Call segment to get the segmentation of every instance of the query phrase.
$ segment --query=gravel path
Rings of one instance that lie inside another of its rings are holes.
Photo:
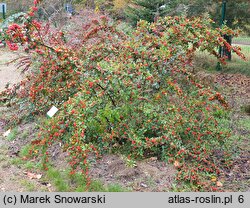
[[[7,65],[5,64],[7,63],[17,57],[18,57],[18,54],[14,52],[12,52],[6,49],[2,48],[0,50],[0,91],[3,91],[5,87],[8,83],[11,85],[12,85],[21,81],[22,77],[20,71],[21,70],[17,70],[14,63]]]

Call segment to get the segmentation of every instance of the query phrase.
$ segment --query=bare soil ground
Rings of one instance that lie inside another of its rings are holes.
[[[46,187],[40,184],[38,180],[31,179],[27,177],[26,170],[17,165],[12,164],[12,159],[17,156],[21,146],[30,141],[28,137],[26,141],[25,139],[19,146],[15,141],[7,141],[3,136],[3,134],[6,130],[6,121],[5,114],[7,116],[9,109],[0,105],[0,191],[16,191],[20,192],[27,191],[50,191]],[[22,75],[20,70],[16,69],[15,65],[14,63],[6,64],[19,56],[18,54],[10,51],[4,48],[0,48],[0,92],[4,90],[7,84],[11,86],[17,83],[22,80],[23,75]],[[20,133],[26,129],[30,129],[29,130],[30,135],[32,135],[32,129],[30,125],[23,127],[18,127],[20,131],[18,132]]]
[[[4,192],[15,191],[19,192],[32,191],[49,191],[53,188],[46,187],[38,180],[32,179],[27,175],[27,171],[19,165],[13,163],[13,159],[18,157],[19,149],[20,151],[21,144],[17,142],[19,138],[18,137],[13,141],[9,141],[2,135],[6,131],[4,128],[6,125],[5,118],[1,116],[0,121],[0,192]],[[1,107],[0,108],[1,115],[3,115],[2,112],[8,109]],[[27,137],[27,140],[23,140],[23,144],[29,142],[29,137]],[[32,127],[31,129],[29,125],[25,127],[28,128],[32,131]],[[24,131],[25,128],[22,127]],[[32,132],[30,135],[32,136]]]
[[[157,161],[157,158],[150,158],[147,160],[137,162],[135,167],[127,167],[124,161],[119,156],[115,155],[106,155],[99,161],[94,165],[91,171],[91,174],[94,178],[99,179],[106,184],[111,183],[117,183],[122,184],[123,187],[128,187],[134,191],[147,191],[154,192],[165,191],[169,191],[172,185],[174,177],[175,171],[173,167],[169,165],[164,162]]]
[[[92,178],[100,180],[104,185],[115,184],[120,184],[123,188],[134,191],[169,191],[172,185],[174,179],[175,169],[171,166],[163,162],[158,161],[157,158],[153,157],[136,163],[135,167],[131,167],[127,166],[124,159],[118,155],[109,154],[98,160],[92,163],[90,174]],[[43,181],[35,180],[30,180],[24,173],[28,171],[22,167],[17,167],[9,162],[6,166],[6,158],[19,158],[21,159],[19,154],[22,147],[27,144],[33,139],[35,138],[36,129],[34,127],[35,123],[21,124],[18,127],[18,133],[16,137],[13,141],[9,141],[1,135],[7,130],[3,128],[6,124],[6,122],[2,117],[0,120],[0,159],[0,166],[5,166],[0,169],[0,177],[1,175],[0,186],[4,192],[13,190],[18,191],[26,191],[19,182],[21,180],[28,180],[29,183],[33,183],[34,191],[46,190],[47,186],[43,186]],[[50,149],[51,161],[57,169],[63,171],[68,165],[66,159],[67,154],[61,150],[60,145],[55,145]],[[24,131],[27,136],[23,138]],[[52,186],[49,190],[53,190]]]
[[[16,181],[21,181],[21,178],[23,178],[23,175],[20,169],[10,164],[10,162],[8,152],[8,147],[7,142],[3,140],[2,135],[4,131],[4,127],[5,123],[1,113],[0,124],[0,178],[0,191],[25,191],[24,187]],[[0,91],[4,90],[5,86],[9,83],[9,84],[13,84],[16,83],[21,80],[21,76],[20,73],[18,73],[13,65],[6,66],[5,63],[12,60],[13,58],[17,57],[17,54],[8,51],[4,49],[0,49]],[[0,111],[2,111],[6,108],[1,107]]]
[[[230,106],[233,110],[233,114],[231,117],[231,126],[234,135],[239,135],[242,139],[242,141],[235,141],[239,147],[236,153],[236,156],[233,162],[233,168],[229,171],[225,170],[223,178],[225,190],[234,191],[250,191],[250,130],[249,125],[243,125],[244,123],[239,124],[240,121],[244,121],[249,123],[250,113],[247,113],[243,110],[245,106],[250,106],[250,77],[240,74],[228,74],[218,73],[215,77],[215,83],[219,84],[223,88],[222,93],[226,96]]]
[[[22,75],[20,72],[20,70],[17,70],[14,64],[14,63],[7,65],[5,64],[7,63],[14,59],[18,57],[18,54],[13,52],[11,52],[5,49],[1,48],[0,51],[0,91],[4,90],[5,86],[8,84],[12,85],[22,80]]]
[[[90,174],[93,179],[97,179],[103,182],[104,185],[115,184],[120,184],[123,188],[135,191],[169,191],[172,185],[174,179],[175,169],[171,166],[163,162],[158,161],[157,158],[153,157],[147,159],[136,163],[135,167],[129,167],[120,155],[109,154],[92,163]],[[2,158],[20,158],[20,149],[34,139],[37,131],[35,127],[35,123],[20,124],[17,129],[17,135],[13,141],[9,141],[1,135],[7,130],[3,128],[6,126],[6,122],[4,118],[0,118],[0,141],[1,143],[0,150],[3,150]],[[25,177],[23,173],[28,170],[20,167],[19,168],[12,165],[9,165],[0,170],[0,175],[3,175],[5,179],[0,182],[0,183],[4,190],[8,190],[9,183],[14,190],[22,191],[23,189],[17,187],[18,182],[12,187],[8,178],[12,177],[14,171],[20,176]],[[68,166],[66,159],[67,153],[63,152],[59,144],[55,144],[50,149],[51,161],[55,168],[63,172]],[[41,187],[42,181],[37,180],[36,185],[38,190],[40,188],[44,189],[45,187]],[[0,165],[6,163],[0,160]],[[9,172],[8,168],[13,169],[13,171]],[[53,190],[52,186],[49,190]],[[24,139],[24,132],[26,136]]]

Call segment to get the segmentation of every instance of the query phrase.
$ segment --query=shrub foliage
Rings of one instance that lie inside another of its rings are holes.
[[[108,152],[121,153],[135,159],[156,156],[160,159],[173,163],[178,171],[176,180],[191,182],[196,189],[217,190],[210,181],[209,176],[218,176],[222,168],[230,166],[230,161],[224,147],[230,135],[229,131],[219,122],[228,106],[222,95],[210,88],[203,86],[199,81],[194,79],[189,70],[192,66],[192,58],[196,50],[206,50],[223,62],[225,57],[219,58],[215,48],[221,44],[244,58],[239,49],[231,46],[220,36],[224,34],[237,35],[237,33],[226,27],[217,30],[211,28],[212,21],[206,18],[165,17],[152,24],[145,21],[140,21],[135,29],[130,33],[125,34],[120,24],[102,16],[87,22],[72,21],[73,28],[61,30],[52,27],[49,23],[43,24],[37,21],[33,16],[38,7],[33,7],[25,17],[25,21],[11,24],[3,30],[2,34],[11,50],[23,50],[29,54],[32,68],[28,74],[27,78],[14,89],[9,89],[2,93],[10,96],[14,93],[20,100],[24,100],[30,112],[34,114],[43,114],[53,105],[59,108],[59,112],[52,118],[47,120],[41,128],[38,139],[32,142],[31,155],[43,159],[45,170],[49,159],[48,147],[55,143],[59,142],[63,144],[63,149],[69,153],[69,163],[73,174],[77,171],[81,171],[90,184],[89,170],[92,159]],[[215,156],[220,151],[220,157]]]

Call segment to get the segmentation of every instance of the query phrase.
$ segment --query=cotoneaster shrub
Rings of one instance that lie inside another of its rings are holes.
[[[218,57],[220,62],[224,62],[225,57],[219,58],[215,48],[221,44],[244,58],[238,48],[228,45],[220,34],[238,35],[237,33],[226,27],[214,30],[211,26],[211,20],[204,18],[167,17],[159,19],[156,23],[139,22],[137,28],[130,34],[124,34],[119,28],[119,23],[113,22],[105,16],[101,16],[86,23],[71,23],[77,25],[75,31],[57,30],[48,24],[43,24],[33,19],[33,13],[38,9],[34,6],[27,16],[25,21],[20,24],[12,24],[3,33],[7,43],[12,50],[17,50],[20,44],[30,56],[34,67],[26,80],[22,82],[17,90],[6,90],[5,94],[17,93],[17,97],[25,99],[30,111],[34,114],[43,114],[54,104],[60,111],[42,126],[38,139],[32,142],[31,156],[43,159],[45,170],[49,159],[48,148],[54,143],[60,142],[69,155],[69,163],[72,169],[71,174],[81,171],[90,184],[89,170],[93,157],[97,158],[108,152],[121,153],[133,158],[138,159],[154,156],[174,164],[178,171],[176,181],[188,181],[197,190],[217,190],[209,180],[211,176],[219,176],[221,169],[225,167],[231,167],[230,158],[224,147],[231,133],[220,123],[220,115],[229,107],[221,94],[201,84],[192,78],[189,70],[192,66],[192,58],[196,50],[206,50]],[[221,157],[215,157],[219,150]]]

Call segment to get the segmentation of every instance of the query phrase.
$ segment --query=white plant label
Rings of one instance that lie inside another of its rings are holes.
[[[59,109],[54,106],[52,106],[52,107],[47,113],[47,114],[51,119],[53,117],[58,110]]]

